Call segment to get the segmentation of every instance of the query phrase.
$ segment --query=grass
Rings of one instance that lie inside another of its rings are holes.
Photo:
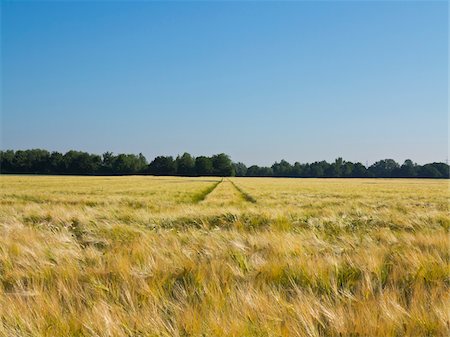
[[[448,181],[420,180],[308,179],[208,178],[146,177],[44,177],[0,176],[0,336],[447,336],[449,332],[449,236]]]
[[[193,201],[194,203],[198,203],[204,200],[223,180],[222,178],[222,180],[215,182],[211,185],[206,188],[193,196]]]
[[[236,182],[230,181],[233,186],[239,191],[242,196],[242,198],[246,201],[254,203],[256,203],[256,199],[252,196],[246,192],[235,183]]]

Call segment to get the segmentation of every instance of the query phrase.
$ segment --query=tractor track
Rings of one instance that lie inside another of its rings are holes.
[[[194,195],[192,199],[193,203],[199,203],[206,199],[207,196],[211,193],[223,182],[223,178],[219,181],[218,181],[211,185],[207,188],[200,192]]]
[[[256,203],[257,201],[254,197],[245,191],[241,188],[235,183],[229,179],[226,180],[231,183],[234,187],[240,194],[245,201],[252,203]]]

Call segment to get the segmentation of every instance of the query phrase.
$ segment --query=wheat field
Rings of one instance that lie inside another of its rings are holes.
[[[447,336],[449,332],[449,181],[435,180],[222,178],[208,177],[191,178],[139,176],[133,177],[100,177],[0,176],[0,336],[11,336]]]

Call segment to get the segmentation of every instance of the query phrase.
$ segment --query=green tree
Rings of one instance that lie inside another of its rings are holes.
[[[410,159],[406,159],[402,166],[393,171],[393,175],[397,177],[405,177],[403,178],[409,177],[413,177],[417,176],[417,165],[413,163]]]
[[[215,155],[212,157],[213,171],[214,175],[221,176],[234,176],[235,174],[233,164],[229,156],[223,153]]]
[[[241,177],[245,176],[247,172],[247,168],[246,165],[241,162],[238,162],[233,164],[235,173],[236,176],[240,176]]]
[[[292,176],[293,169],[292,165],[285,160],[281,160],[278,164],[278,162],[276,162],[272,165],[273,175],[276,176],[283,177],[287,177]]]
[[[204,156],[200,156],[195,158],[195,170],[197,175],[202,176],[208,176],[213,174],[213,166],[212,159],[208,157]]]
[[[138,156],[131,154],[119,154],[114,161],[113,168],[113,172],[119,174],[125,174],[140,173],[146,168],[147,164],[145,157],[141,154]]]
[[[66,169],[64,158],[63,154],[58,152],[52,152],[50,156],[50,164],[49,162],[50,168],[50,172],[53,173],[64,173]]]
[[[116,158],[113,154],[113,153],[108,151],[108,152],[103,153],[102,158],[102,172],[107,174],[113,172],[114,162]]]
[[[149,168],[149,172],[155,175],[175,175],[176,173],[176,164],[172,156],[158,156],[150,163]]]
[[[13,150],[8,150],[6,151],[0,151],[0,172],[2,172],[13,173],[15,168],[14,163],[15,154]]]
[[[371,166],[369,168],[369,172],[375,177],[390,177],[393,175],[394,171],[395,170],[399,168],[399,164],[392,159],[384,159],[386,160],[382,160],[378,161]]]
[[[179,156],[176,158],[177,174],[187,176],[191,176],[195,174],[195,160],[189,153],[185,152],[182,156]]]
[[[76,151],[71,150],[67,152],[64,156],[65,167],[67,171],[64,173],[77,174],[95,174],[99,172],[101,167],[102,161],[100,155],[92,155],[86,152]]]
[[[426,164],[419,168],[419,171],[418,176],[422,178],[440,178],[444,177],[442,175],[436,167],[432,164]]]
[[[368,175],[368,173],[366,167],[360,163],[355,163],[357,164],[354,164],[352,172],[352,177],[359,178],[367,177]]]
[[[315,162],[311,164],[310,165],[310,176],[313,177],[324,177],[326,171],[329,165],[326,161],[323,161],[319,162]]]
[[[256,165],[253,165],[248,168],[247,173],[246,175],[250,177],[268,177],[273,176],[273,171],[271,167],[260,167]]]

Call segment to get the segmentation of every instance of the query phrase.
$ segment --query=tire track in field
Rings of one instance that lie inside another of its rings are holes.
[[[240,207],[242,204],[242,196],[238,190],[234,188],[230,181],[224,178],[222,183],[211,193],[210,193],[202,203],[207,206],[212,208],[233,207]]]
[[[253,196],[246,192],[236,184],[232,181],[229,179],[227,179],[234,187],[240,194],[245,201],[252,203],[256,203],[257,201]]]
[[[193,203],[199,203],[204,200],[205,200],[207,196],[211,193],[223,182],[223,177],[222,180],[216,182],[205,189],[194,195],[192,198]]]

